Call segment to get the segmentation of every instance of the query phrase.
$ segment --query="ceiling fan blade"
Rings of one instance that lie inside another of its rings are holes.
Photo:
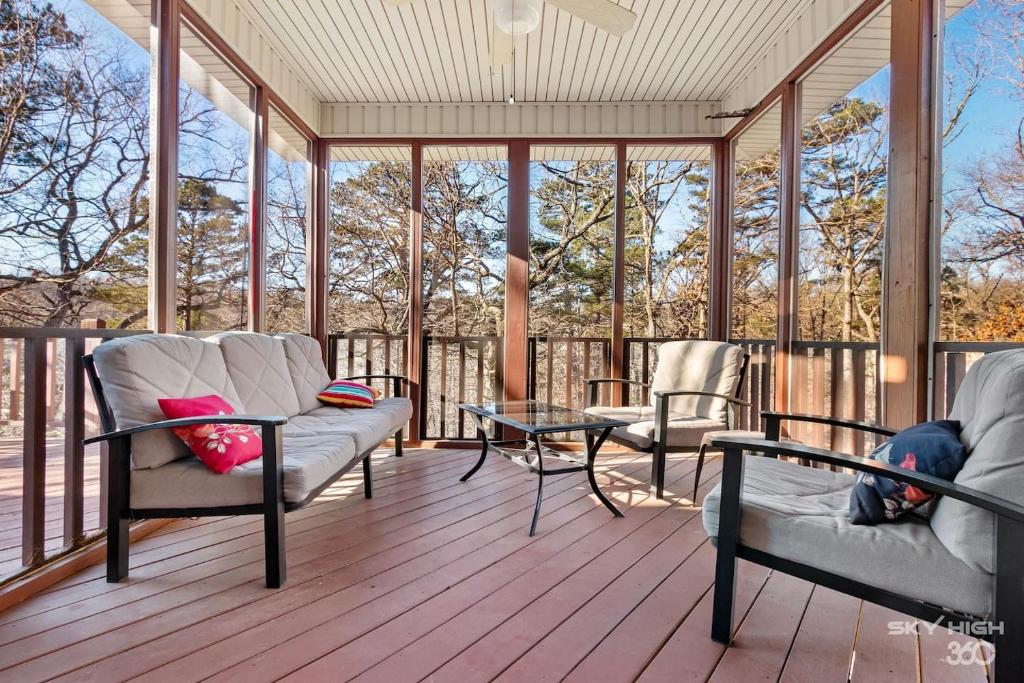
[[[410,4],[415,0],[383,0],[384,4],[395,6],[401,6]]]
[[[513,56],[514,38],[513,36],[502,31],[492,22],[491,61],[491,67],[499,67],[511,64]]]
[[[549,4],[565,11],[615,36],[620,36],[631,30],[637,18],[636,14],[620,6],[611,0],[546,0]]]

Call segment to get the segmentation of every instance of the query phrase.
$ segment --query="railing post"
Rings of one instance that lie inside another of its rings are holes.
[[[84,493],[84,456],[85,420],[84,409],[85,401],[83,356],[85,352],[85,339],[79,338],[65,338],[64,417],[64,443],[63,540],[65,548],[75,547],[80,543],[83,535]]]
[[[45,545],[45,492],[46,446],[46,355],[47,339],[40,337],[32,337],[25,340],[24,372],[25,380],[25,406],[23,435],[22,540],[22,564],[30,568],[44,559]]]

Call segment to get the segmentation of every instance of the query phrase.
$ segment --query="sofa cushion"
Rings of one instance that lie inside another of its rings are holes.
[[[299,404],[300,412],[304,413],[317,408],[321,405],[315,396],[330,383],[330,377],[323,362],[321,346],[318,341],[306,335],[293,333],[275,335],[283,341],[288,368]]]
[[[911,516],[899,522],[874,526],[854,525],[848,520],[847,507],[854,476],[759,456],[746,456],[742,500],[740,539],[742,545],[916,599],[983,617],[991,612],[992,576],[969,566],[949,552],[925,522]],[[718,484],[703,500],[703,522],[708,535],[717,539],[721,491]]]
[[[958,423],[947,420],[937,420],[916,425],[904,430],[873,450],[871,458],[890,465],[935,476],[951,482],[963,466],[967,450],[958,438]],[[849,511],[851,521],[856,524],[876,524],[895,520],[933,499],[934,495],[919,488],[874,473],[858,472],[851,494]]]
[[[356,445],[357,453],[362,453],[375,447],[407,424],[412,414],[412,405],[409,399],[400,397],[380,398],[372,409],[357,409],[323,406],[311,412],[292,418],[284,428],[286,434],[310,436],[320,434],[346,434],[352,436]]]
[[[630,426],[614,428],[610,434],[614,437],[627,441],[642,449],[650,448],[653,443],[655,428],[655,412],[653,407],[647,406],[637,407],[592,407],[585,410],[589,414],[630,422]],[[667,427],[667,445],[673,447],[689,447],[696,448],[700,445],[703,435],[707,432],[726,429],[725,423],[712,419],[670,412]]]
[[[242,424],[207,423],[175,428],[171,431],[187,445],[192,453],[211,470],[218,473],[224,473],[239,465],[261,456],[263,444],[260,435],[253,426]],[[210,395],[203,397],[181,399],[177,398],[162,398],[157,400],[164,415],[169,419],[218,415],[233,415],[235,410],[219,396]]]
[[[251,332],[228,332],[209,337],[207,341],[217,344],[221,349],[228,372],[235,386],[243,406],[243,413],[251,415],[278,416],[292,417],[300,412],[296,391],[291,379],[285,354],[284,342],[279,338]]]
[[[977,360],[970,368],[959,389],[949,417],[961,423],[960,439],[968,447],[969,455],[954,482],[1018,504],[1024,504],[1024,376],[1024,348],[988,354]],[[931,521],[932,528],[937,536],[954,555],[971,565],[989,572],[994,572],[994,523],[993,514],[949,497],[941,497],[935,505]]]
[[[235,468],[224,474],[217,474],[206,468],[197,458],[185,458],[155,469],[135,470],[131,476],[131,506],[138,509],[153,508],[191,508],[258,504],[262,502],[262,459],[258,458]],[[283,479],[284,495],[286,503],[300,503],[355,458],[356,450],[351,438],[343,435],[333,435],[329,437],[287,436],[283,438]]]
[[[122,429],[163,420],[164,416],[156,399],[168,397],[184,398],[215,394],[221,397],[238,412],[242,411],[242,403],[231,380],[219,346],[197,339],[178,335],[147,334],[110,340],[101,344],[93,351],[96,367],[117,428]],[[132,436],[132,463],[135,468],[158,467],[190,455],[187,447],[168,430],[156,430]]]
[[[658,347],[658,358],[654,377],[651,385],[650,400],[652,407],[656,402],[655,391],[689,390],[710,392],[734,397],[743,364],[744,352],[741,347],[723,342],[690,340],[664,343]],[[728,402],[718,398],[691,396],[670,397],[670,411],[678,414],[712,419],[724,425],[728,416]]]

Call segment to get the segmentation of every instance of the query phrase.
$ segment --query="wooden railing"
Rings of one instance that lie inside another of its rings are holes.
[[[99,328],[36,329],[28,328],[0,328],[0,349],[2,353],[3,421],[0,425],[0,461],[0,488],[5,493],[0,526],[0,580],[31,570],[57,555],[76,549],[93,539],[103,526],[101,450],[85,450],[82,439],[99,431],[97,412],[88,389],[81,357],[104,340],[142,332]]]
[[[933,382],[933,413],[936,418],[947,417],[953,405],[954,398],[969,367],[983,355],[994,352],[1012,349],[1024,348],[1023,342],[935,342],[933,346],[934,357]]]

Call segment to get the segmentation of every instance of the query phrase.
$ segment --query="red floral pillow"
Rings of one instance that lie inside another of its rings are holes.
[[[262,453],[262,440],[254,428],[248,425],[236,424],[203,424],[171,429],[207,467],[217,473],[226,473],[236,466],[260,457]],[[158,398],[158,404],[165,416],[169,419],[214,415],[232,415],[236,411],[217,394],[192,398]]]

